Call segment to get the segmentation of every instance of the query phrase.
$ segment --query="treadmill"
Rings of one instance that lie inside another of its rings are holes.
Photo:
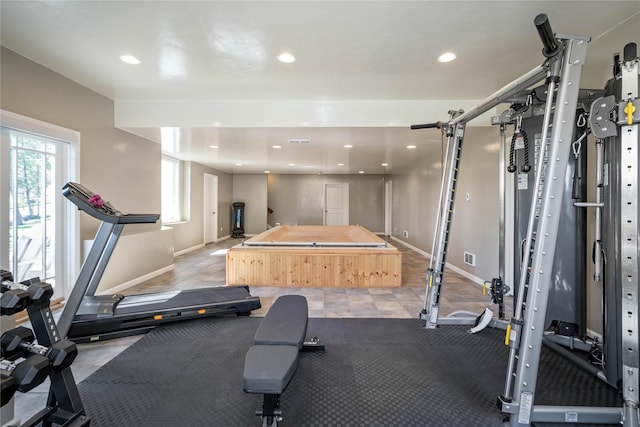
[[[128,224],[155,223],[159,218],[159,214],[130,214],[121,212],[80,184],[69,182],[63,188],[63,195],[73,203],[82,211],[101,221],[92,246],[83,264],[78,277],[60,318],[58,325],[60,336],[69,338],[78,343],[91,342],[145,333],[162,323],[226,314],[249,315],[251,311],[261,307],[259,298],[251,295],[248,286],[228,286],[132,295],[94,295],[124,226]]]

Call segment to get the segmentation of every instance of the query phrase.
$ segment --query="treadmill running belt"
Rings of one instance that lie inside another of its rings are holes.
[[[115,313],[116,316],[134,313],[157,312],[162,311],[184,311],[190,309],[197,309],[200,307],[237,302],[244,302],[250,295],[245,287],[227,287],[194,289],[172,292],[166,292],[155,294],[144,294],[127,296],[116,306]]]

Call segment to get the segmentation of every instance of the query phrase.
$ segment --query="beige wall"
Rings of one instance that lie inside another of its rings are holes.
[[[380,175],[321,175],[269,174],[268,183],[268,205],[274,212],[269,215],[268,222],[272,227],[276,223],[306,225],[323,225],[325,183],[349,183],[349,223],[361,225],[374,232],[384,232],[384,177]]]
[[[157,144],[113,127],[113,101],[3,47],[0,51],[0,108],[32,118],[80,132],[80,169],[78,181],[110,202],[123,212],[140,213],[159,213],[161,209],[161,146]],[[230,234],[230,209],[232,197],[232,177],[228,174],[191,162],[188,177],[192,193],[188,201],[189,219],[174,225],[174,250],[178,251],[197,246],[203,243],[203,176],[205,172],[219,176],[219,223],[218,236],[223,237]],[[83,213],[80,217],[81,225],[81,241],[93,239],[100,222]],[[159,229],[161,224],[147,225],[130,225],[125,228],[125,233],[131,233]],[[155,271],[160,267],[150,258],[147,272]],[[140,271],[140,265],[136,265],[136,271]],[[118,268],[128,268],[124,264]]]
[[[219,177],[218,182],[218,238],[232,235],[231,234],[231,214],[233,198],[233,175],[224,173],[213,173]],[[222,231],[219,230],[222,226]]]
[[[245,208],[244,228],[245,234],[258,234],[264,232],[267,228],[267,174],[248,174],[246,175],[233,175],[233,202],[245,202]]]
[[[224,172],[193,162],[189,162],[185,178],[188,182],[188,192],[185,198],[185,210],[188,214],[181,223],[166,224],[174,229],[174,251],[179,252],[196,247],[204,243],[204,173],[218,176],[218,239],[230,235],[230,215],[228,211],[230,207],[230,194],[232,190],[232,176]]]
[[[117,129],[113,127],[113,102],[106,98],[3,47],[1,53],[0,108],[29,117],[77,131],[81,134],[80,151],[80,168],[79,181],[88,188],[99,194],[123,212],[153,213],[160,212],[160,167],[161,151],[159,145]],[[81,215],[81,239],[92,239],[99,223],[86,215]]]
[[[455,208],[446,261],[480,278],[487,280],[498,276],[498,234],[499,228],[498,193],[498,158],[499,136],[498,129],[485,127],[468,127],[465,135],[459,175]],[[427,253],[431,253],[440,191],[441,175],[440,158],[426,157],[416,159],[415,163],[403,173],[388,177],[392,182],[393,194],[392,233],[394,237],[403,240]],[[464,250],[476,254],[476,267],[463,264],[463,254]],[[402,237],[404,231],[408,232],[409,238]],[[468,192],[469,202],[465,197]]]

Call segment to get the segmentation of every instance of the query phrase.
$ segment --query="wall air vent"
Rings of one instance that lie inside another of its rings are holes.
[[[311,141],[308,139],[290,139],[289,138],[288,143],[293,144],[309,144]]]
[[[476,255],[472,253],[464,251],[464,263],[469,265],[474,266],[476,265]]]

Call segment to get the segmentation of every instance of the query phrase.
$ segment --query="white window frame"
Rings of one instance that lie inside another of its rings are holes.
[[[183,177],[183,166],[182,161],[169,155],[163,154],[161,171],[162,175],[161,180],[161,219],[163,224],[170,224],[180,222],[184,220],[183,209],[184,192]],[[167,163],[172,166],[172,177],[165,176]]]

